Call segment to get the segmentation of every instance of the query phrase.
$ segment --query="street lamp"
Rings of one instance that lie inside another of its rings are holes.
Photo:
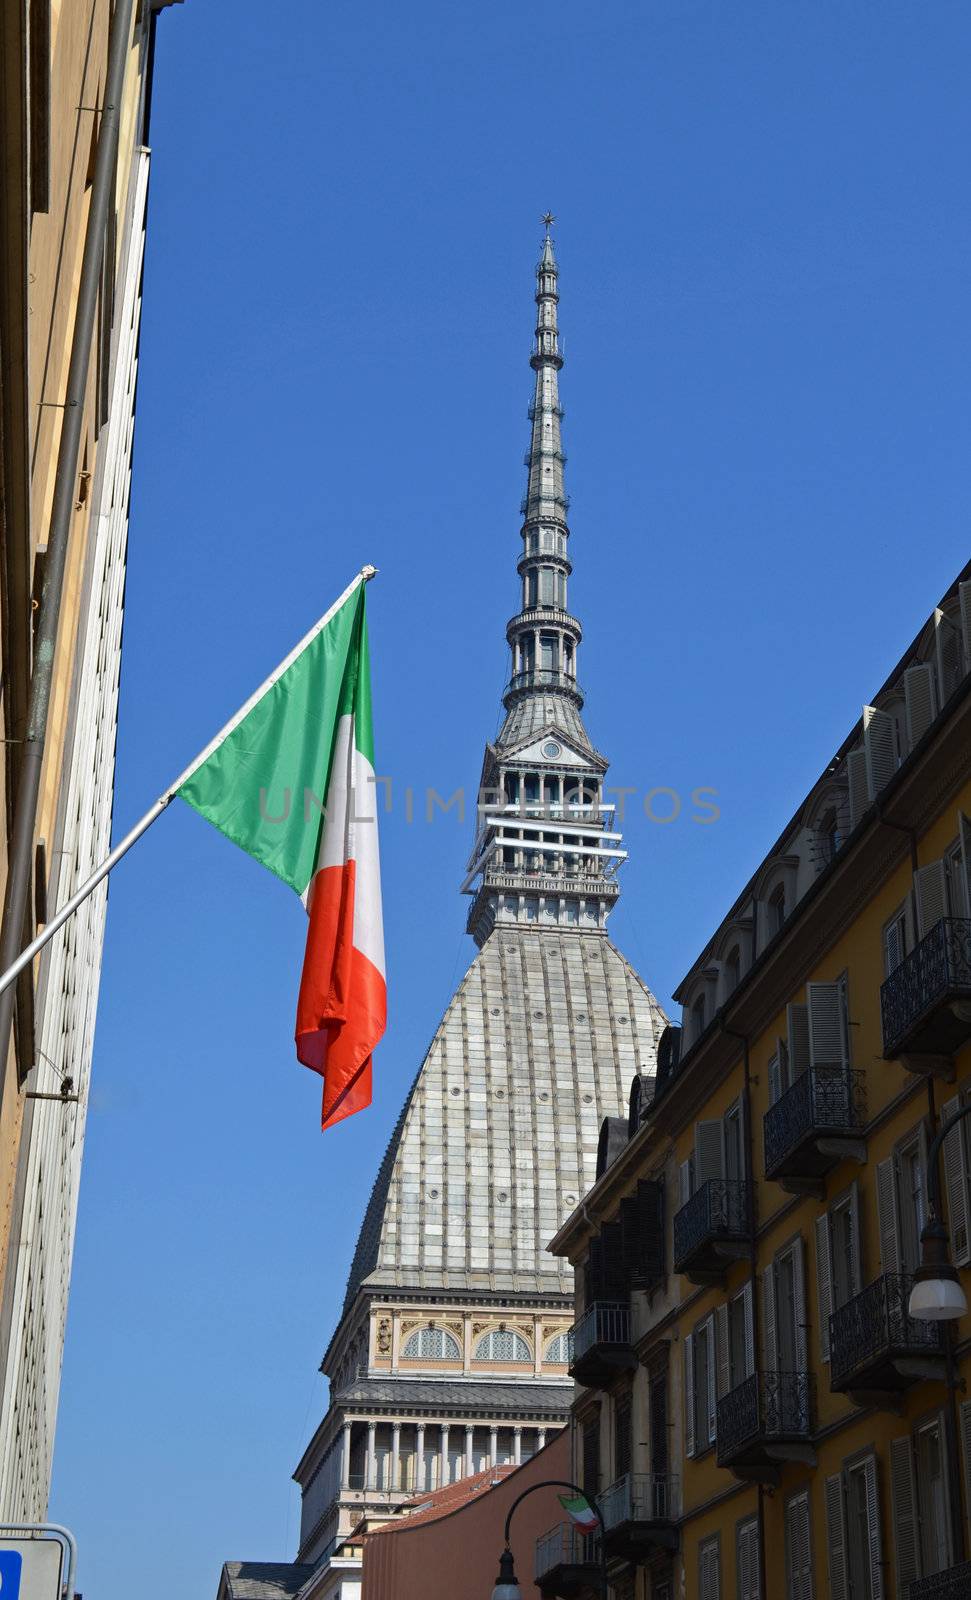
[[[499,1572],[490,1600],[522,1600],[520,1587],[515,1574],[513,1557],[510,1545],[510,1531],[513,1514],[522,1501],[537,1490],[550,1487],[566,1489],[586,1499],[584,1491],[577,1485],[565,1480],[545,1480],[532,1485],[521,1493],[512,1503],[506,1517],[504,1532],[504,1548],[499,1560]],[[601,1537],[601,1579],[603,1600],[608,1600],[608,1581],[604,1540],[606,1531],[602,1515],[594,1500],[588,1502],[596,1515]]]
[[[938,1160],[943,1140],[971,1111],[971,1102],[942,1125],[930,1147],[928,1158],[928,1219],[921,1233],[921,1261],[914,1275],[908,1307],[909,1315],[917,1319],[933,1321],[957,1320],[968,1311],[967,1300],[957,1272],[950,1259],[948,1231],[940,1219],[940,1196]]]

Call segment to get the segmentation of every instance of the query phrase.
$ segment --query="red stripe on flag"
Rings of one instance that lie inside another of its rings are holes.
[[[386,1027],[386,980],[369,959],[353,946],[356,864],[352,860],[344,865],[322,869],[314,878],[309,899],[309,927],[297,1007],[296,1042],[298,1060],[323,1076],[322,1127],[327,1127],[371,1104],[371,1056]]]

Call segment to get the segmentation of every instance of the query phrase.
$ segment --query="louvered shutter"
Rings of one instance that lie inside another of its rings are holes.
[[[931,664],[919,664],[906,669],[903,676],[908,747],[913,749],[931,726],[935,718],[936,712],[934,673]]]
[[[731,1372],[731,1353],[729,1331],[729,1312],[727,1303],[723,1303],[716,1308],[715,1317],[716,1342],[717,1398],[721,1398],[728,1393],[733,1385],[733,1376]]]
[[[583,1488],[588,1496],[597,1496],[600,1487],[599,1448],[599,1417],[585,1423],[583,1427],[582,1440],[582,1460]]]
[[[876,798],[896,771],[897,765],[897,742],[895,721],[890,715],[872,706],[865,706],[863,710],[864,742],[868,787],[871,798]]]
[[[810,1064],[814,1067],[845,1066],[847,1061],[844,989],[842,983],[824,982],[810,982],[806,984]]]
[[[971,1535],[971,1400],[962,1402],[960,1409],[960,1421],[964,1469],[965,1491],[965,1506],[967,1510],[969,1529]]]
[[[686,1456],[693,1457],[695,1453],[695,1416],[694,1335],[688,1334],[684,1339],[683,1345],[684,1363],[684,1400]]]
[[[884,1589],[883,1578],[883,1560],[876,1458],[872,1456],[863,1462],[868,1531],[868,1554],[870,1574],[870,1600],[883,1600]]]
[[[665,1275],[664,1188],[660,1181],[640,1179],[638,1183],[636,1199],[638,1223],[640,1233],[639,1254],[639,1271],[648,1287],[661,1281]]]
[[[966,1123],[962,1123],[944,1139],[941,1149],[943,1158],[945,1185],[947,1200],[947,1220],[950,1236],[952,1260],[957,1266],[966,1265],[971,1259],[971,1242],[969,1238],[969,1193],[966,1133]],[[960,1098],[956,1097],[942,1106],[942,1126],[960,1111]]]
[[[793,1270],[794,1316],[797,1365],[797,1371],[805,1372],[808,1368],[807,1347],[805,1276],[805,1242],[801,1234],[792,1249]]]
[[[601,1235],[591,1239],[588,1255],[585,1278],[585,1307],[587,1308],[604,1298],[603,1248]]]
[[[829,1217],[826,1213],[815,1220],[816,1269],[820,1351],[821,1361],[826,1362],[830,1359],[829,1338],[829,1321],[833,1302],[829,1224]]]
[[[717,1376],[716,1372],[717,1352],[715,1319],[714,1314],[710,1314],[706,1322],[708,1359],[707,1366],[708,1383],[707,1390],[708,1444],[715,1442],[717,1431]]]
[[[623,1259],[628,1282],[635,1278],[641,1279],[641,1258],[642,1236],[637,1196],[629,1196],[621,1200],[618,1210],[618,1216],[621,1234]]]
[[[848,786],[850,826],[851,831],[856,827],[868,809],[871,802],[869,790],[867,755],[865,749],[861,748],[850,751],[846,759]]]
[[[603,1252],[603,1297],[607,1302],[624,1303],[629,1297],[629,1285],[625,1268],[623,1237],[621,1227],[618,1223],[608,1223],[603,1226],[601,1233]]]
[[[854,1296],[863,1290],[862,1233],[860,1211],[860,1184],[855,1180],[850,1188],[851,1248],[850,1266],[851,1270],[852,1292]]]
[[[787,1007],[788,1057],[790,1073],[790,1081],[793,1082],[810,1065],[810,1046],[808,1005],[791,1002]]]
[[[803,1491],[790,1499],[785,1509],[785,1542],[789,1600],[812,1600],[811,1536],[808,1491]]]
[[[757,1518],[743,1524],[738,1530],[737,1541],[737,1588],[738,1600],[759,1600],[760,1593],[759,1576],[759,1547]]]
[[[724,1129],[721,1119],[711,1119],[697,1122],[695,1129],[695,1181],[697,1189],[710,1180],[717,1180],[724,1177]]]
[[[847,1546],[843,1479],[842,1474],[835,1474],[825,1479],[825,1494],[829,1583],[830,1600],[848,1600],[847,1561]]]
[[[767,1371],[778,1371],[778,1359],[776,1333],[775,1265],[769,1262],[763,1272],[763,1324],[764,1366]]]
[[[678,1171],[679,1187],[679,1205],[683,1206],[690,1199],[692,1190],[691,1181],[691,1168],[692,1164],[690,1158],[680,1164]]]
[[[769,1102],[771,1107],[781,1098],[782,1091],[781,1078],[781,1070],[778,1052],[772,1055],[768,1063]]]
[[[962,811],[959,815],[959,831],[961,851],[961,863],[963,871],[964,905],[964,916],[971,916],[971,820]]]
[[[745,1355],[745,1377],[751,1377],[755,1371],[754,1326],[753,1284],[750,1279],[745,1285],[743,1291],[743,1316]]]
[[[878,1219],[881,1249],[881,1270],[885,1273],[899,1273],[901,1269],[899,1234],[897,1211],[894,1161],[891,1156],[876,1165],[876,1178]]]
[[[939,704],[943,707],[963,676],[963,657],[961,631],[938,607],[934,614],[935,642]]]
[[[632,1467],[632,1404],[630,1395],[625,1395],[618,1398],[615,1405],[615,1422],[614,1455],[615,1479],[620,1479],[630,1472]]]
[[[891,1494],[896,1580],[898,1600],[908,1600],[909,1584],[921,1575],[917,1504],[912,1443],[909,1434],[891,1441],[890,1452]]]
[[[904,957],[901,923],[901,919],[898,915],[887,926],[884,931],[884,964],[885,976],[889,977],[899,966]]]
[[[699,1545],[699,1600],[720,1600],[720,1556],[718,1539],[710,1539]]]
[[[971,580],[960,583],[958,588],[965,671],[971,671]]]
[[[914,875],[914,886],[919,936],[926,937],[941,918],[946,917],[948,908],[947,897],[946,870],[942,859],[917,869]]]

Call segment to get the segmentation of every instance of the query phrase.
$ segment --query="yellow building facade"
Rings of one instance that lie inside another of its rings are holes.
[[[678,989],[684,1019],[661,1040],[654,1097],[635,1091],[628,1124],[604,1124],[597,1183],[550,1246],[577,1267],[577,1317],[573,1337],[575,1473],[602,1509],[608,1570],[615,1596],[652,1600],[954,1600],[971,1595],[971,1315],[949,1325],[910,1318],[907,1304],[927,1207],[929,1141],[971,1094],[971,566],[954,583],[822,774]],[[971,1287],[971,1191],[967,1122],[944,1142],[940,1176],[953,1262]],[[573,1562],[539,1560],[542,1593],[575,1596],[596,1583],[594,1544],[573,1541]]]

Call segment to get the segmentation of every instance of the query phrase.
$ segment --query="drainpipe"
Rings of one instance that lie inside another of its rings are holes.
[[[26,735],[17,788],[0,943],[0,971],[6,971],[22,949],[31,877],[34,841],[69,537],[74,508],[85,398],[104,250],[107,218],[112,195],[122,94],[130,39],[133,0],[117,0],[110,23],[106,81],[85,239],[49,530],[44,580],[35,639]],[[4,1094],[15,991],[11,985],[0,996],[0,1105]]]
[[[755,1371],[759,1371],[759,1353],[761,1338],[759,1300],[757,1289],[757,1254],[753,1149],[754,1145],[750,1054],[748,1037],[727,1026],[724,1020],[720,1019],[721,1032],[742,1044],[743,1054],[745,1122],[745,1157],[747,1174],[747,1213],[752,1294],[753,1335]],[[760,1481],[757,1486],[757,1514],[759,1549],[759,1600],[767,1600],[764,1502],[765,1488]]]

